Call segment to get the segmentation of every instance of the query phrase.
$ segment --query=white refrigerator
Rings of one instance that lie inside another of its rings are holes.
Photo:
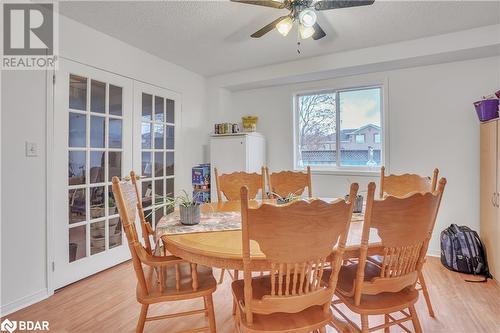
[[[265,137],[261,134],[256,132],[242,132],[242,133],[219,135],[212,135],[210,141],[211,178],[211,196],[212,202],[217,201],[216,182],[214,168],[218,169],[219,175],[233,172],[242,171],[250,173],[254,172],[261,173],[261,167],[266,165]]]

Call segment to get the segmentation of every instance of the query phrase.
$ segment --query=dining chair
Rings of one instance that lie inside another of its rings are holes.
[[[142,203],[142,198],[138,186],[138,182],[139,178],[134,171],[130,171],[130,177],[131,181],[134,187],[137,203],[137,210],[141,227],[142,235],[144,243],[146,250],[149,254],[153,254],[157,250],[152,248],[151,243],[151,239],[153,239],[153,244],[158,245],[156,238],[155,233],[150,223],[146,221],[146,220]]]
[[[217,197],[219,202],[223,201],[225,196],[227,201],[235,201],[240,200],[240,190],[242,186],[246,186],[248,189],[250,198],[255,199],[260,189],[262,199],[266,197],[265,174],[265,168],[261,167],[261,174],[256,173],[236,172],[228,174],[223,174],[219,175],[218,169],[214,167],[215,181],[216,181]],[[237,280],[239,276],[239,271],[235,270],[232,274],[229,272],[233,280]],[[225,269],[222,269],[220,274],[219,283],[220,285],[223,281],[225,272]]]
[[[332,308],[357,330],[360,328],[336,306],[340,303],[345,304],[351,311],[360,315],[361,319],[361,333],[383,330],[388,333],[390,326],[397,325],[407,332],[411,332],[403,323],[412,320],[415,332],[423,332],[414,305],[418,298],[416,283],[422,268],[446,182],[443,177],[439,182],[437,192],[414,193],[404,197],[389,196],[379,200],[374,200],[375,186],[373,182],[369,184],[368,189],[366,212],[363,227],[359,257],[357,262],[342,266],[339,273],[337,287],[335,294],[339,299],[332,302]],[[367,260],[370,228],[376,229],[381,242],[378,253],[383,257],[380,264]],[[369,315],[384,315],[384,323],[373,327],[369,327]],[[403,316],[397,319],[392,313],[398,313]]]
[[[236,326],[238,332],[287,332],[302,333],[314,331],[326,332],[326,326],[333,318],[330,304],[335,288],[352,215],[353,203],[340,199],[331,203],[320,200],[300,200],[282,205],[277,205],[264,203],[257,208],[249,208],[248,189],[244,186],[241,190],[243,279],[232,282],[232,292],[237,305]],[[256,242],[261,251],[265,256],[265,260],[253,257],[250,252],[251,242]],[[321,281],[326,266],[333,270],[326,284]],[[352,184],[350,191],[351,199],[357,196],[358,184]],[[266,269],[270,273],[263,276],[253,277],[252,272]]]
[[[243,186],[247,186],[249,190],[249,196],[251,199],[255,199],[260,189],[261,193],[261,198],[266,198],[265,187],[265,168],[261,167],[261,174],[255,173],[239,172],[235,172],[227,174],[223,174],[219,175],[218,169],[214,168],[218,201],[223,201],[225,196],[227,201],[233,201],[240,200],[240,188]]]
[[[381,166],[380,187],[380,198],[384,198],[384,195],[399,196],[404,196],[412,192],[434,192],[436,189],[439,169],[435,168],[432,177],[424,177],[414,174],[391,175],[385,176],[385,167]],[[428,310],[429,315],[434,318],[435,316],[426,283],[422,272],[420,272],[418,284],[421,287],[417,288],[422,291]],[[380,261],[379,256],[371,256],[368,260]]]
[[[284,198],[291,194],[297,196],[301,196],[307,187],[308,198],[312,198],[312,191],[311,170],[309,166],[307,166],[306,172],[283,171],[270,174],[268,168],[265,166],[265,172],[267,176],[267,181],[269,188],[269,197],[272,198],[280,197]]]
[[[435,168],[432,177],[424,177],[414,174],[408,174],[396,175],[392,174],[387,176],[385,174],[385,167],[381,166],[380,185],[380,199],[385,195],[399,196],[403,196],[411,192],[432,192],[436,190],[439,171],[439,169]]]
[[[206,331],[212,333],[216,332],[214,309],[212,295],[216,289],[217,284],[212,274],[212,269],[204,266],[193,264],[172,255],[159,256],[151,255],[141,243],[138,236],[135,224],[138,202],[135,187],[130,180],[121,181],[116,177],[112,177],[112,188],[128,243],[136,276],[138,281],[136,295],[137,300],[142,306],[137,326],[135,332],[143,332],[145,322],[150,321],[173,318],[204,313],[208,318],[208,326],[193,329],[183,332],[199,332]],[[197,298],[204,298],[204,308],[200,309],[176,313],[148,317],[147,313],[150,305],[167,302],[186,300]]]

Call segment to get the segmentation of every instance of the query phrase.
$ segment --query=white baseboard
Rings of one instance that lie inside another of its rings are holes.
[[[41,301],[49,297],[47,289],[42,289],[42,290],[9,303],[0,306],[0,316],[2,317],[17,311],[21,309]]]
[[[428,249],[427,254],[427,256],[438,257],[442,256],[441,255],[441,252],[438,250]]]

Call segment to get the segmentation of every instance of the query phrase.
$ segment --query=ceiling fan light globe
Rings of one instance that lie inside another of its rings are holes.
[[[286,17],[286,18],[282,20],[276,24],[276,28],[281,35],[286,36],[287,36],[290,30],[292,29],[293,23],[292,19],[290,17]]]
[[[316,23],[317,17],[316,13],[312,10],[310,9],[306,9],[302,11],[301,11],[299,15],[299,20],[302,25],[306,27],[311,27]]]
[[[302,39],[306,39],[312,36],[315,32],[314,28],[312,27],[308,27],[301,24],[299,28],[300,35]]]

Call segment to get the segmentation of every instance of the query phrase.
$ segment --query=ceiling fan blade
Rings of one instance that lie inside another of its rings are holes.
[[[280,2],[271,0],[230,0],[233,2],[241,3],[246,4],[263,6],[275,8],[280,9],[286,8],[286,4],[284,2]]]
[[[344,8],[362,6],[371,5],[376,1],[374,0],[323,0],[316,3],[315,2],[314,8],[317,10],[324,10]]]
[[[251,35],[251,37],[255,38],[259,38],[261,37],[275,28],[277,23],[289,16],[287,15],[280,17],[262,28]]]
[[[315,31],[313,35],[312,34],[312,39],[314,40],[318,40],[326,36],[326,34],[323,29],[322,29],[318,23],[315,23],[313,26],[313,27]]]

